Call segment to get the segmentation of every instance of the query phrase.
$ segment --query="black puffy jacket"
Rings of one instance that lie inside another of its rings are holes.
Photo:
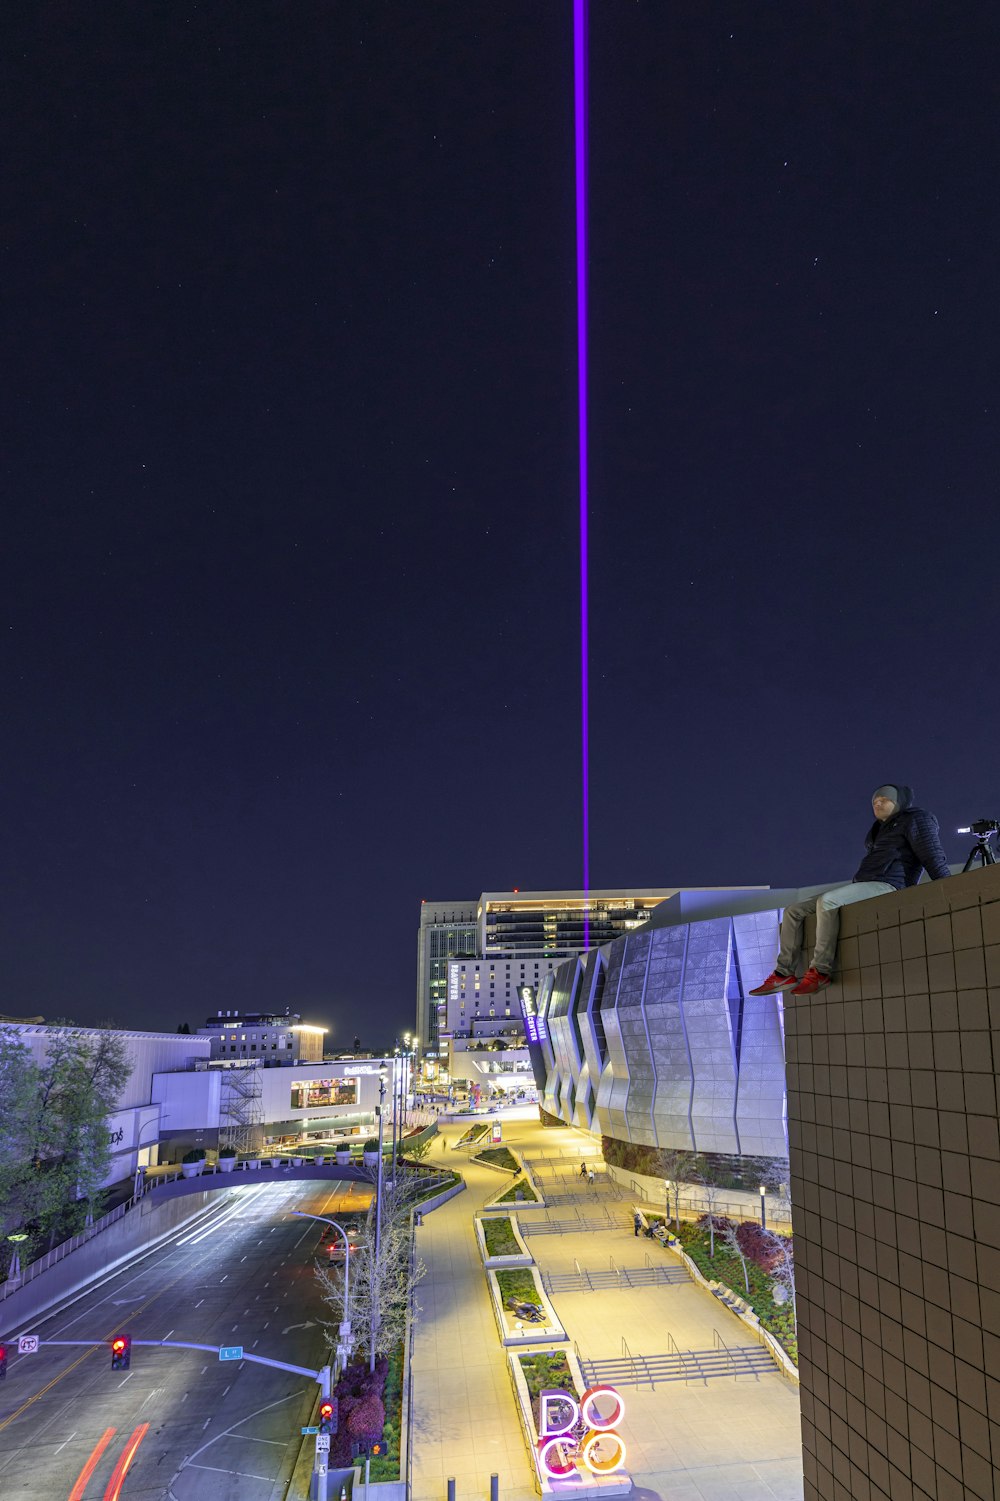
[[[886,822],[875,821],[866,838],[866,854],[852,882],[882,881],[898,889],[917,884],[924,867],[933,879],[945,878],[950,872],[940,840],[938,820],[934,815],[913,805],[913,788],[894,783],[899,788],[900,800],[897,810]]]

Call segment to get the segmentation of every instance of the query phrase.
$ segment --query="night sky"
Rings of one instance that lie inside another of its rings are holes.
[[[571,0],[398,0],[135,4],[13,6],[4,21],[3,104],[3,838],[1,1011],[171,1029],[220,1008],[290,1007],[377,1047],[412,1022],[420,898],[473,898],[483,889],[575,887],[581,876]],[[593,0],[591,11],[592,878],[594,886],[809,882],[853,874],[877,783],[906,780],[940,818],[950,859],[965,858],[955,825],[1000,812],[996,686],[1000,131],[995,95],[1000,19],[995,5],[849,1],[836,7]]]

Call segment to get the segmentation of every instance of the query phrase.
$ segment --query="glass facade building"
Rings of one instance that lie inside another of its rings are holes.
[[[782,996],[752,997],[749,992],[773,966],[781,908],[769,905],[787,893],[772,893],[734,905],[762,907],[688,921],[669,915],[580,958],[562,964],[541,982],[538,1009],[545,1025],[540,1057],[545,1074],[543,1108],[566,1122],[602,1135],[655,1148],[732,1156],[788,1156]]]

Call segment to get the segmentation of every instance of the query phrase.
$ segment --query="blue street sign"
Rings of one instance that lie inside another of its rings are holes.
[[[242,1346],[232,1346],[230,1347],[221,1347],[219,1351],[219,1357],[220,1361],[233,1360],[242,1360],[244,1351]]]
[[[301,1428],[301,1435],[318,1435],[319,1431],[318,1425],[309,1425]]]

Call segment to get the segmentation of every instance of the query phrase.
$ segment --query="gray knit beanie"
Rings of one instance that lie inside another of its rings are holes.
[[[877,788],[872,795],[873,802],[876,797],[885,797],[891,800],[893,803],[898,805],[900,800],[899,788],[891,784],[886,784]]]

